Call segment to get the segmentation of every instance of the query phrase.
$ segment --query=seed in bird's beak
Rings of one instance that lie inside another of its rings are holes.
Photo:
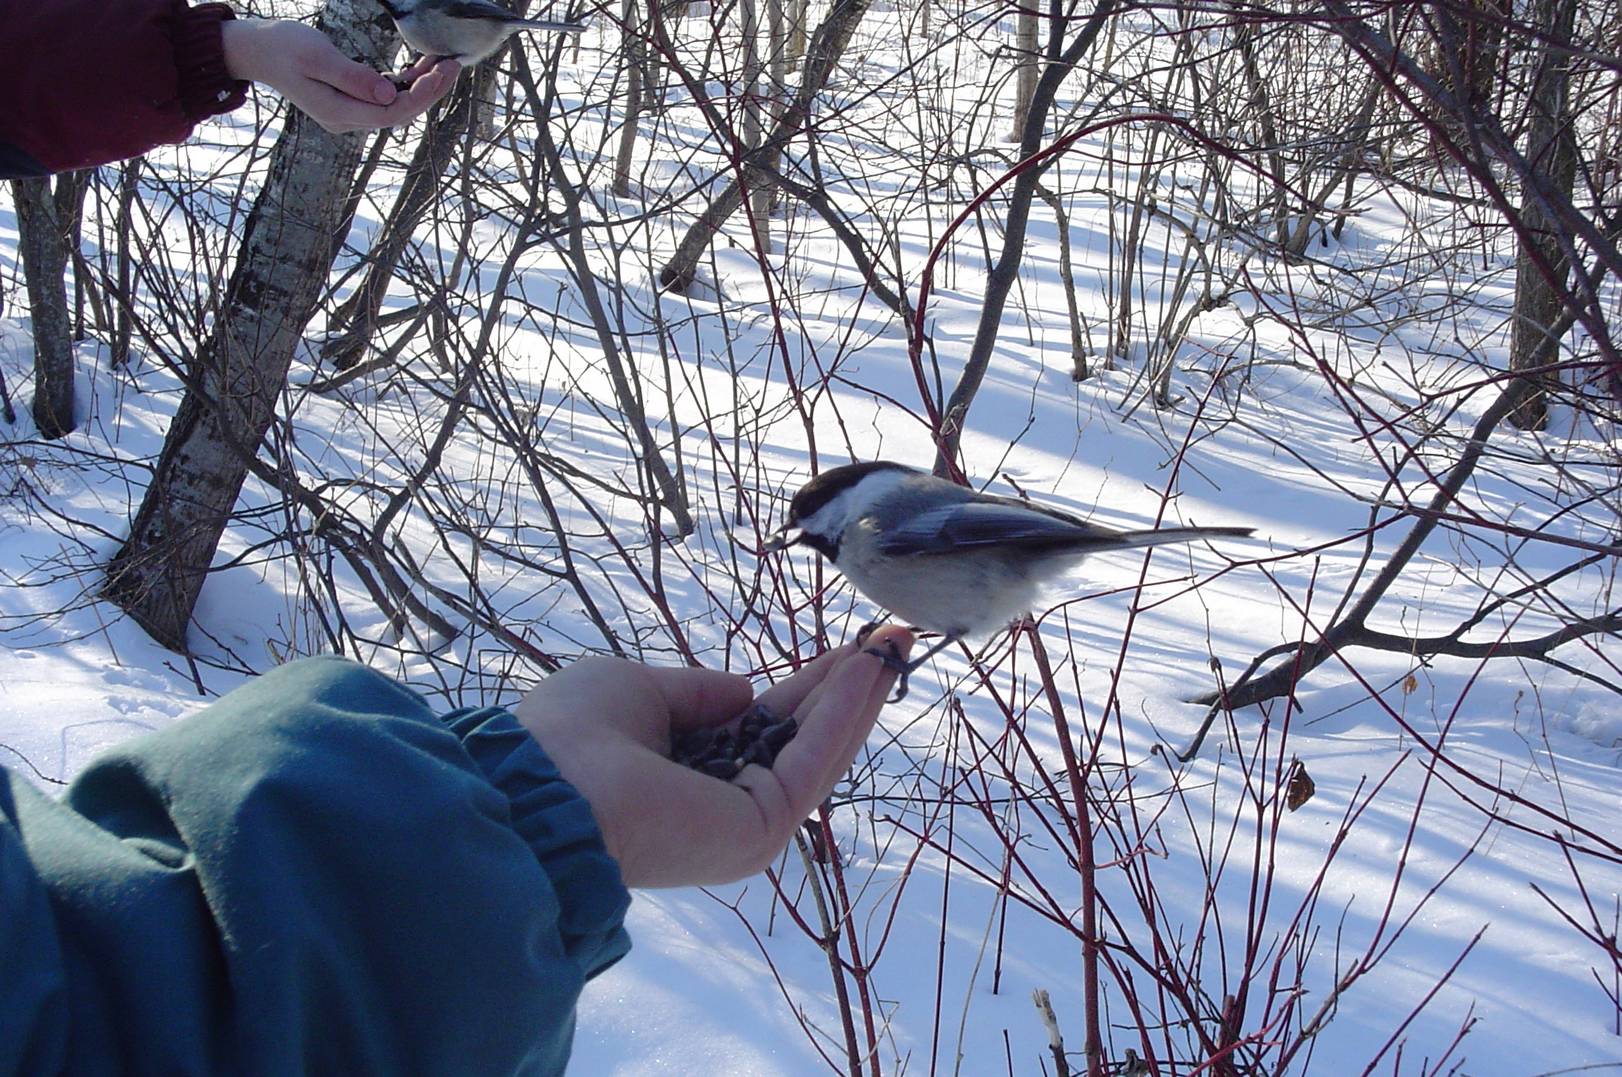
[[[762,547],[763,552],[769,553],[781,551],[799,540],[802,533],[798,527],[785,526],[766,540]]]

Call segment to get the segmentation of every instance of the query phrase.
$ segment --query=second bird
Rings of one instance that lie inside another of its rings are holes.
[[[520,31],[537,30],[566,33],[580,33],[586,28],[584,23],[524,18],[488,0],[379,0],[380,5],[392,18],[404,41],[424,56],[453,59],[464,66],[475,64],[497,50],[512,34]]]

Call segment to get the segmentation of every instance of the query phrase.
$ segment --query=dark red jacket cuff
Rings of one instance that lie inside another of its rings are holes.
[[[230,79],[225,70],[220,25],[234,14],[222,3],[194,7],[180,0],[0,0],[0,52],[8,58],[0,68],[0,143],[51,172],[82,168],[140,154],[157,145],[185,140],[200,119],[235,108],[245,98],[246,84]]]
[[[224,57],[221,24],[236,17],[232,9],[222,3],[206,3],[191,9],[177,21],[174,33],[175,58],[179,82],[179,95],[183,113],[194,121],[233,110],[245,101],[248,83],[232,78],[227,70]]]

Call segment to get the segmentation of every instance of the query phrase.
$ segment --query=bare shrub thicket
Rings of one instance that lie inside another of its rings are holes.
[[[1558,785],[1526,792],[1454,745],[1482,673],[1512,667],[1533,696],[1546,673],[1617,693],[1617,477],[1614,441],[1622,129],[1614,11],[1598,3],[1076,5],[1031,12],[965,3],[608,4],[580,48],[536,44],[501,56],[493,103],[453,96],[421,132],[381,133],[343,163],[349,224],[334,231],[321,290],[215,566],[251,566],[285,592],[287,616],[261,643],[274,656],[328,649],[357,654],[472,703],[588,651],[778,675],[846,634],[869,612],[817,564],[756,556],[753,543],[812,469],[901,444],[933,451],[938,470],[987,482],[1033,433],[1032,395],[1071,392],[1157,452],[1164,481],[1142,516],[1174,514],[1182,488],[1222,461],[1270,469],[1276,498],[1355,525],[1239,560],[1145,561],[1130,587],[1063,603],[954,672],[932,705],[896,720],[772,877],[774,899],[737,908],[768,961],[782,961],[782,932],[825,957],[836,1004],[829,1019],[788,988],[784,1002],[836,1072],[988,1069],[1006,1049],[1013,1072],[1234,1074],[1304,1072],[1351,992],[1366,991],[1457,872],[1502,838],[1559,855],[1558,924],[1591,967],[1573,971],[1622,1021],[1615,925],[1604,903],[1622,854],[1615,832],[1567,810]],[[274,184],[279,118],[264,113],[209,153],[167,154],[91,177],[73,274],[102,297],[85,330],[122,357],[132,392],[167,370],[195,401],[223,391],[193,365],[236,321],[242,209]],[[1297,758],[1303,703],[1348,685],[1411,749],[1337,802],[1316,845],[1290,829],[1311,761]],[[1237,576],[1270,581],[1278,606],[1246,627],[1212,626],[1208,654],[1169,668],[1152,626],[1163,603],[1198,619],[1203,592]],[[1027,1026],[975,1011],[976,992],[1002,992],[1011,920],[1062,955]],[[1370,814],[1404,818],[1380,894],[1350,910],[1336,859]],[[893,1025],[894,937],[933,955],[933,1014]],[[1473,821],[1472,835],[1415,884],[1408,861],[1440,802]],[[1393,1069],[1431,992],[1398,1006],[1379,1035],[1334,1052]],[[1204,703],[1155,730],[1132,701],[1145,667]],[[205,663],[266,664],[196,621],[189,642]],[[96,461],[128,478],[133,515],[151,460]],[[1470,1028],[1425,1045],[1430,1071],[1445,1071]],[[1427,974],[1437,991],[1470,959],[1470,940]],[[96,526],[41,498],[65,535]],[[969,921],[971,970],[946,959]],[[1217,734],[1177,757],[1203,714]],[[1441,685],[1424,719],[1410,701],[1424,684]],[[88,571],[89,548],[44,571]]]

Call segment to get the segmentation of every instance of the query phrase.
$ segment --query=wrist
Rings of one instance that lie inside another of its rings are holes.
[[[246,18],[229,20],[221,23],[219,28],[221,37],[223,63],[231,78],[244,82],[263,82],[260,60],[262,51],[261,40],[263,25],[267,20]]]

